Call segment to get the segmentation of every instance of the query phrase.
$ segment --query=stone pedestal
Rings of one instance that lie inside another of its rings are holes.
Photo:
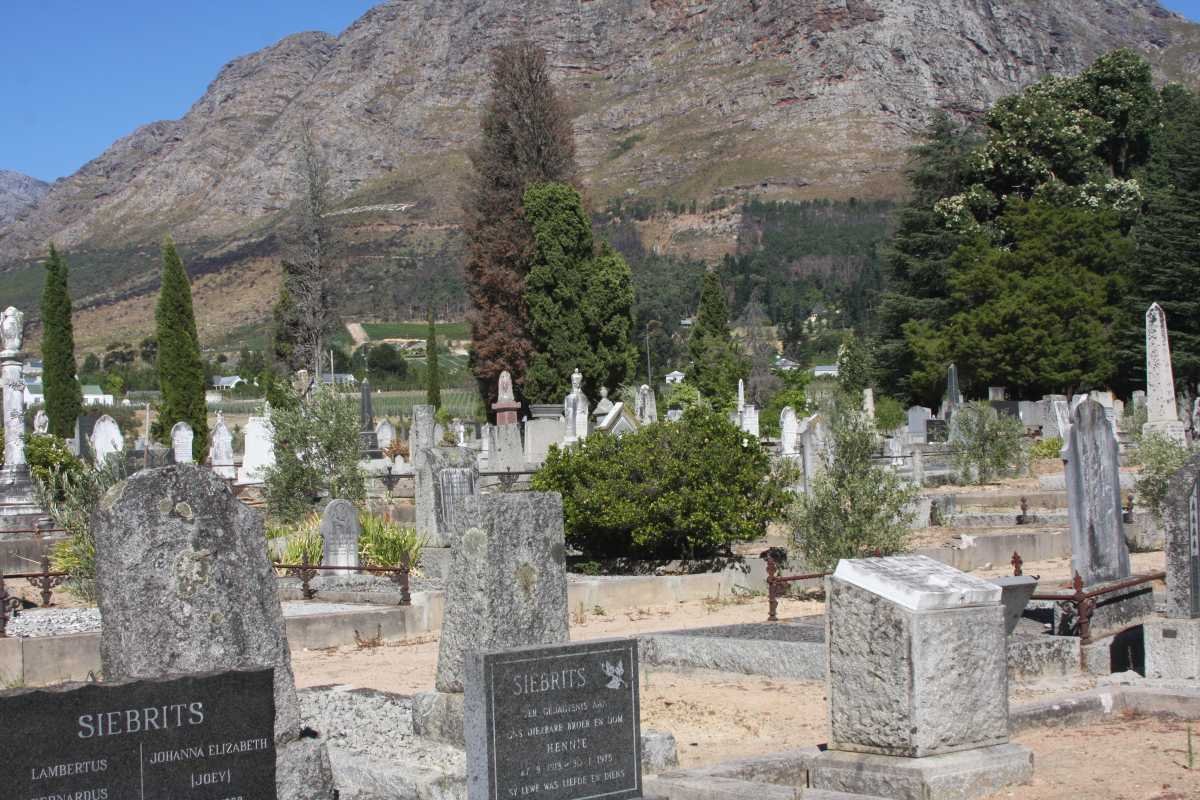
[[[1027,748],[1013,743],[922,758],[909,758],[881,755],[827,751],[821,754],[810,769],[810,781],[812,789],[842,792],[855,796],[867,795],[896,800],[962,800],[990,795],[1007,786],[1028,782],[1033,775],[1033,753]]]
[[[918,800],[978,797],[1029,777],[1033,757],[1026,748],[1008,743],[1007,649],[1001,586],[972,577],[922,555],[841,561],[827,583],[827,630],[830,733],[828,750],[815,761],[809,774],[813,788]]]
[[[1143,629],[1146,677],[1179,680],[1200,680],[1200,618],[1189,619],[1175,618],[1155,618],[1145,622]]]
[[[518,413],[520,409],[520,403],[513,401],[506,401],[493,404],[492,407],[496,414],[496,426],[514,425],[518,423]]]

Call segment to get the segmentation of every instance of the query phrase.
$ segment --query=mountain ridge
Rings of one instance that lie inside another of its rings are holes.
[[[169,232],[190,251],[189,262],[203,271],[223,272],[269,261],[298,186],[292,170],[299,124],[309,119],[329,162],[339,207],[356,211],[339,218],[350,259],[442,259],[443,268],[453,269],[459,189],[487,89],[488,52],[522,31],[546,48],[554,79],[574,112],[580,167],[594,207],[621,198],[707,199],[750,194],[771,199],[897,196],[906,148],[937,107],[968,118],[1046,74],[1075,74],[1108,49],[1128,45],[1146,54],[1160,79],[1200,80],[1200,28],[1149,0],[1041,0],[714,0],[704,3],[669,0],[595,0],[587,5],[559,0],[393,0],[370,9],[338,37],[319,32],[299,33],[228,63],[182,118],[143,125],[68,178],[60,179],[18,220],[0,224],[0,289],[29,294],[31,264],[49,240],[86,255],[76,260],[82,306],[121,304],[153,289],[154,244]],[[728,248],[734,224],[719,214],[682,222],[667,235],[666,248]]]

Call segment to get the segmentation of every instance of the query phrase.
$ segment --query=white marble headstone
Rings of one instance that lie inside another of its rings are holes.
[[[175,463],[182,464],[193,462],[193,450],[192,450],[194,434],[190,425],[184,421],[179,421],[171,428],[171,437]]]
[[[124,447],[124,439],[118,425],[110,415],[104,415],[97,420],[94,426],[92,436],[92,446],[96,465],[103,465],[110,455],[123,453]]]

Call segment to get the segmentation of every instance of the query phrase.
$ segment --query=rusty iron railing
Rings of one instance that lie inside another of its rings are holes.
[[[766,557],[766,564],[769,608],[768,621],[778,621],[777,612],[779,598],[785,594],[789,583],[825,577],[833,573],[827,572],[822,572],[789,576],[779,576],[779,564],[771,557]]]
[[[19,597],[10,595],[5,584],[4,577],[0,574],[0,638],[7,638],[7,627],[10,611],[15,615],[21,606],[21,601]]]
[[[300,578],[302,595],[307,600],[313,599],[319,591],[311,587],[311,581],[322,571],[338,571],[388,575],[395,582],[399,584],[401,595],[400,605],[405,606],[411,605],[410,580],[411,567],[407,565],[396,567],[371,567],[367,566],[353,567],[316,565],[309,563],[307,557],[299,564],[290,564],[272,563],[275,569],[284,571],[285,575]]]
[[[56,572],[51,569],[49,555],[45,554],[41,559],[39,571],[35,572],[0,574],[0,638],[7,638],[7,626],[11,617],[16,616],[22,606],[22,598],[9,594],[5,580],[24,579],[32,586],[40,590],[41,607],[50,607],[53,589],[63,584],[71,576],[66,572]]]
[[[1089,644],[1091,640],[1091,618],[1096,608],[1098,598],[1141,585],[1166,579],[1166,571],[1156,571],[1105,584],[1097,588],[1085,589],[1083,580],[1077,571],[1073,574],[1072,592],[1045,592],[1032,594],[1030,599],[1073,604],[1075,608],[1075,617],[1081,644]],[[1023,575],[1022,569],[1023,561],[1018,552],[1014,551],[1012,561],[1015,576]]]

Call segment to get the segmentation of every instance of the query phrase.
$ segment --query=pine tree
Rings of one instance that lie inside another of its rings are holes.
[[[49,419],[49,433],[64,438],[73,436],[76,422],[82,411],[82,391],[76,376],[71,299],[68,290],[68,267],[64,258],[51,243],[46,265],[47,272],[41,303],[41,312],[44,330],[42,349],[44,368],[43,379],[46,413]]]
[[[1158,302],[1167,314],[1174,375],[1179,386],[1195,392],[1200,385],[1200,300],[1195,293],[1200,277],[1200,96],[1173,84],[1162,91],[1163,125],[1154,138],[1151,160],[1143,181],[1147,207],[1134,233],[1136,252],[1131,264],[1121,338],[1122,349],[1123,388],[1140,388],[1144,382],[1144,314],[1151,303]]]
[[[605,244],[596,254],[590,222],[578,190],[568,185],[551,183],[532,185],[524,195],[525,214],[533,233],[534,255],[526,282],[526,297],[535,352],[531,358],[525,386],[525,399],[535,403],[554,403],[570,390],[570,376],[576,368],[582,373],[584,394],[597,399],[601,386],[616,389],[635,372],[636,348],[631,344],[633,299],[632,276],[626,261]]]
[[[466,279],[471,302],[472,368],[487,406],[491,406],[500,372],[508,370],[518,391],[522,391],[533,348],[524,288],[533,247],[531,233],[523,217],[522,200],[526,187],[535,182],[576,182],[575,146],[571,119],[551,84],[544,51],[524,39],[499,48],[493,57],[491,92],[482,120],[482,140],[470,157],[475,172],[466,194],[464,226],[467,240]]]
[[[203,459],[208,441],[204,370],[201,358],[188,276],[172,240],[167,236],[162,247],[163,266],[160,291],[156,311],[159,386],[162,394],[160,417],[163,432],[168,432],[178,421],[186,421],[193,429],[193,455],[197,462]]]
[[[432,308],[428,312],[428,330],[426,346],[426,358],[427,368],[426,372],[427,392],[426,404],[434,406],[438,410],[441,406],[441,381],[438,348],[434,314]]]
[[[738,379],[744,376],[746,366],[733,341],[729,327],[729,311],[724,289],[716,272],[710,271],[705,273],[698,312],[688,344],[691,363],[685,380],[696,387],[704,397],[721,404],[728,404],[734,395]]]

